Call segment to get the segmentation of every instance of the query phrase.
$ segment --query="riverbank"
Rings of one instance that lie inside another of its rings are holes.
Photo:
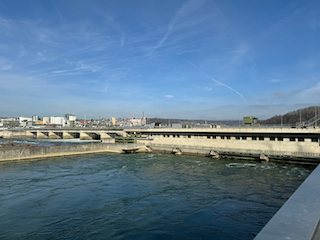
[[[80,145],[54,146],[50,147],[41,147],[43,146],[35,147],[29,147],[31,146],[2,149],[0,151],[0,161],[25,160],[40,158],[56,157],[63,156],[78,155],[82,154],[101,153],[105,152],[114,153],[124,153],[129,151],[142,152],[148,152],[148,149],[144,146],[140,144],[120,144],[100,143],[92,144]]]

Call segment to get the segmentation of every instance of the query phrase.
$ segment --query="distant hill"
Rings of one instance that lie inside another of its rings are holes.
[[[295,124],[299,122],[300,122],[300,109],[298,110],[287,113],[284,115],[283,116],[283,124]],[[311,106],[313,107],[309,107],[301,109],[301,120],[302,122],[307,121],[313,117],[315,116],[315,107],[318,115],[319,113],[320,115],[320,107],[319,107]],[[263,124],[281,124],[281,115],[277,115],[265,120],[260,120],[260,123]]]
[[[206,123],[211,124],[232,125],[238,125],[240,121],[236,120],[199,120],[181,119],[176,119],[158,118],[148,118],[147,120],[147,124],[155,123],[159,123],[167,125],[169,124],[176,123],[187,123],[191,124],[194,123],[194,124],[198,123],[202,124]],[[242,125],[242,120],[241,123]]]

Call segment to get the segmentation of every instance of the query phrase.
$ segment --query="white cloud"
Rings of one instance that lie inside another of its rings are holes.
[[[0,58],[0,70],[4,71],[7,70],[11,69],[12,67],[13,66],[9,63],[8,62],[6,59],[2,58]]]
[[[1,69],[2,70],[5,71],[3,70],[8,70],[12,68],[12,65],[10,64],[9,64],[2,66]]]
[[[165,95],[166,98],[173,98],[173,95]]]
[[[282,82],[284,80],[276,79],[272,79],[270,80],[269,81],[269,82],[274,83]]]
[[[205,91],[208,92],[209,92],[213,89],[209,87],[205,87]]]

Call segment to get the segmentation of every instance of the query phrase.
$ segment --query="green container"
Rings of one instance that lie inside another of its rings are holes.
[[[116,137],[115,138],[115,143],[137,143],[137,138],[135,137],[126,137],[118,136]]]

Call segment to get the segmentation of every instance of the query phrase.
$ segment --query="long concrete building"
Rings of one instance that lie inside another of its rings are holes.
[[[299,161],[306,158],[310,161],[319,162],[320,158],[320,128],[305,128],[301,129],[293,128],[226,128],[214,129],[210,128],[206,129],[135,129],[125,130],[127,134],[140,133],[147,138],[139,141],[144,141],[147,146],[154,150],[172,152],[177,154],[181,153],[185,153],[203,155],[211,155],[214,157],[232,156],[246,158],[254,158],[258,157],[264,160],[276,160]]]

